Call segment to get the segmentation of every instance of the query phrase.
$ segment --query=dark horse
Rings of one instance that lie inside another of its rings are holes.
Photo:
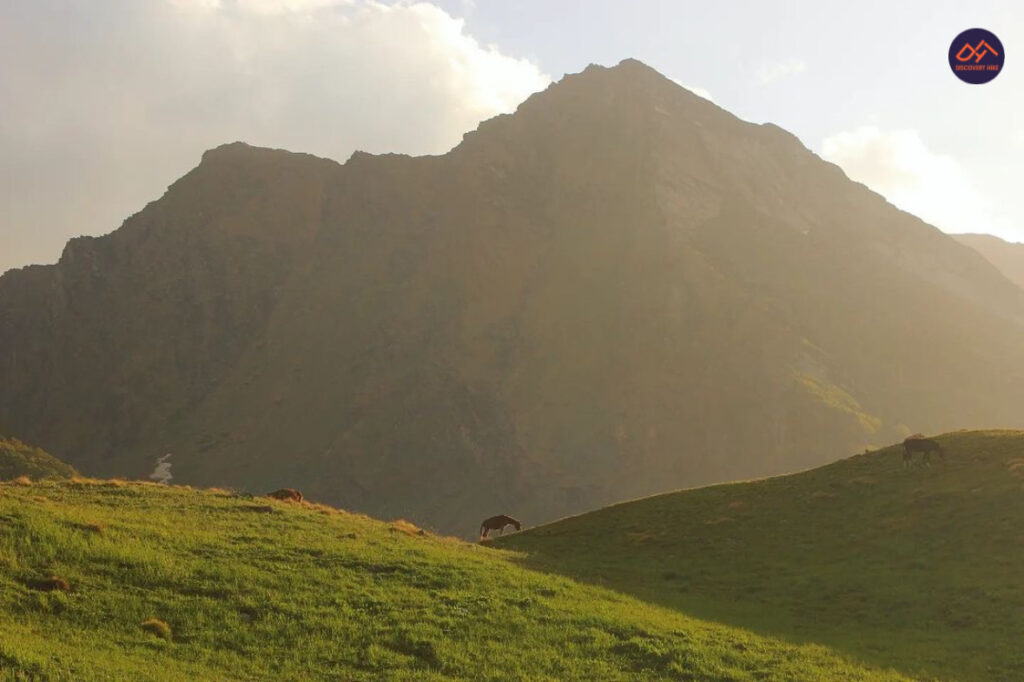
[[[922,464],[930,466],[931,453],[935,452],[944,458],[944,451],[938,442],[934,440],[916,435],[906,438],[903,443],[904,449],[903,461],[904,467],[909,467],[913,462],[914,453],[919,452],[923,453]]]
[[[503,534],[504,527],[511,525],[514,526],[517,531],[521,530],[521,523],[517,520],[511,517],[504,515],[498,515],[487,519],[482,522],[480,529],[480,539],[488,537],[488,532],[492,530],[499,530],[499,535]]]

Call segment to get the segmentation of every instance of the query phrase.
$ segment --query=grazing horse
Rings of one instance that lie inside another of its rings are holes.
[[[511,525],[515,527],[516,531],[521,530],[521,523],[517,520],[511,517],[504,515],[498,515],[487,519],[482,522],[480,529],[480,535],[481,539],[488,537],[488,532],[492,530],[499,530],[499,535],[502,535],[505,527]]]
[[[923,453],[922,464],[930,466],[930,459],[932,451],[937,453],[944,458],[944,451],[937,441],[921,436],[915,435],[905,439],[903,443],[904,448],[903,461],[904,467],[909,467],[913,462],[913,456],[915,452],[919,452]]]

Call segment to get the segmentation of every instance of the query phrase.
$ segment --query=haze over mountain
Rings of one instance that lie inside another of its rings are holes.
[[[197,167],[109,236],[71,240],[57,264],[10,271],[0,279],[0,372],[9,388],[0,395],[0,430],[39,444],[88,474],[143,476],[169,451],[176,482],[213,483],[259,490],[290,485],[317,499],[384,517],[401,515],[445,531],[471,532],[483,516],[506,511],[535,523],[621,499],[706,482],[795,470],[914,431],[1021,424],[1018,406],[1024,401],[1024,293],[977,253],[858,185],[777,126],[747,124],[633,59],[612,68],[592,66],[527,99],[514,114],[489,119],[445,156],[354,155],[345,163],[231,143],[208,152]]]
[[[961,234],[953,236],[959,241],[977,250],[1008,278],[1024,289],[1024,244],[1008,242],[995,236],[987,234]]]

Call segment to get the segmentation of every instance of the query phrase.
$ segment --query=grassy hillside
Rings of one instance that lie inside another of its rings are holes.
[[[795,646],[685,616],[613,592],[515,566],[511,554],[422,533],[406,522],[385,523],[319,506],[235,497],[223,491],[75,479],[71,481],[0,486],[0,679],[145,680],[444,680],[809,680],[905,679],[894,673],[864,668],[818,646]]]
[[[16,439],[0,436],[0,481],[10,480],[23,476],[27,476],[33,479],[48,478],[65,478],[77,475],[77,470],[41,449],[27,445]]]
[[[525,552],[524,564],[597,584],[700,617],[799,642],[816,642],[875,665],[891,666],[908,674],[967,680],[1024,680],[1024,618],[1024,585],[1020,572],[1024,559],[1024,431],[956,432],[938,438],[948,453],[947,462],[903,470],[901,448],[894,446],[791,476],[682,491],[625,503],[500,539],[496,545]]]

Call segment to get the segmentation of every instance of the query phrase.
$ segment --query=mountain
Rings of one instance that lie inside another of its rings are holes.
[[[54,478],[69,478],[77,475],[75,469],[41,449],[29,446],[14,438],[0,436],[0,481],[12,480],[21,477],[27,477],[31,479]]]
[[[986,234],[959,234],[953,236],[958,241],[977,250],[1011,281],[1024,289],[1024,244],[1007,242],[997,237]]]
[[[168,452],[175,482],[228,485],[256,492],[294,486],[313,499],[457,533],[473,533],[483,517],[506,512],[533,524],[624,499],[689,485],[798,470],[916,431],[1018,425],[1024,396],[1024,294],[981,256],[851,180],[778,126],[746,123],[632,59],[611,68],[592,66],[528,98],[515,113],[486,121],[446,155],[421,157],[356,153],[345,164],[237,143],[209,150],[195,168],[109,236],[70,240],[57,264],[9,271],[0,280],[0,432],[20,433],[91,475],[140,477]]]
[[[888,447],[795,475],[681,491],[620,504],[499,539],[492,545],[520,553],[523,565],[607,587],[671,609],[790,641],[819,643],[860,661],[897,670],[916,679],[995,681],[1024,679],[1024,662],[1018,648],[1024,633],[1024,586],[1016,577],[1024,558],[1021,529],[1024,507],[1024,431],[950,433],[937,438],[946,454],[928,466],[903,467],[901,446]]]
[[[288,681],[471,680],[485,682],[553,680],[808,680],[909,680],[897,673],[856,663],[821,646],[801,646],[702,621],[599,588],[517,567],[511,555],[428,534],[405,521],[387,523],[317,505],[246,499],[221,491],[142,483],[82,479],[20,486],[0,483],[0,678],[14,680],[211,680]]]

